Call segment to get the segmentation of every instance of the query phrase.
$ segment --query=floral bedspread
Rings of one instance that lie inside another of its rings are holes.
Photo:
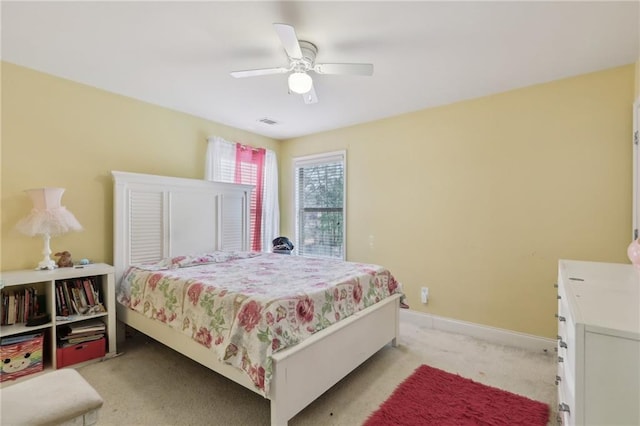
[[[188,335],[214,352],[218,359],[243,370],[263,395],[268,397],[272,368],[272,354],[298,343],[307,337],[395,293],[397,289],[397,282],[388,270],[380,266],[320,258],[309,258],[279,254],[251,252],[215,252],[197,256],[183,256],[164,260],[160,262],[129,268],[118,287],[117,299],[120,303],[148,317],[162,322]]]

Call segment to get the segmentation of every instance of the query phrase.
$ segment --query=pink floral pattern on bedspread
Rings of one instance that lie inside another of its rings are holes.
[[[243,370],[263,395],[268,396],[272,367],[272,354],[297,344],[307,337],[395,293],[397,289],[397,282],[387,269],[377,265],[348,262],[333,259],[313,258],[266,253],[237,253],[209,263],[200,260],[178,268],[176,260],[132,268],[125,273],[118,290],[118,302],[146,316],[163,322],[185,333],[214,352],[220,360]]]

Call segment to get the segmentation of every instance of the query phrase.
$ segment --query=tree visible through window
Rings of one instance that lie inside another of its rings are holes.
[[[302,157],[294,159],[295,174],[296,236],[296,247],[299,255],[331,257],[344,259],[345,255],[345,219],[344,203],[345,197],[345,175],[344,171],[345,153],[341,152],[308,157]]]

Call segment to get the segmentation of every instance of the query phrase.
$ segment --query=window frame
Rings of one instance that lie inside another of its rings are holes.
[[[295,243],[294,253],[300,255],[298,250],[300,244],[299,225],[299,212],[297,208],[299,203],[297,187],[298,181],[298,176],[297,169],[301,167],[319,165],[327,163],[341,162],[343,171],[342,224],[342,257],[329,257],[336,259],[346,260],[347,256],[347,150],[340,150],[303,156],[292,157],[292,172],[293,180],[292,184],[293,200],[292,206],[294,222],[294,239]],[[303,255],[306,257],[319,257],[311,255]]]

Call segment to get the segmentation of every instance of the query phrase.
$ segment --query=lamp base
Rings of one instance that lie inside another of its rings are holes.
[[[44,255],[43,260],[40,261],[37,268],[39,270],[52,270],[57,268],[56,262],[50,257],[52,252],[50,248],[50,235],[47,233],[43,234],[44,247],[42,253]]]
[[[57,266],[54,260],[53,260],[49,258],[48,259],[44,259],[40,261],[36,269],[39,270],[50,270],[57,269]]]

